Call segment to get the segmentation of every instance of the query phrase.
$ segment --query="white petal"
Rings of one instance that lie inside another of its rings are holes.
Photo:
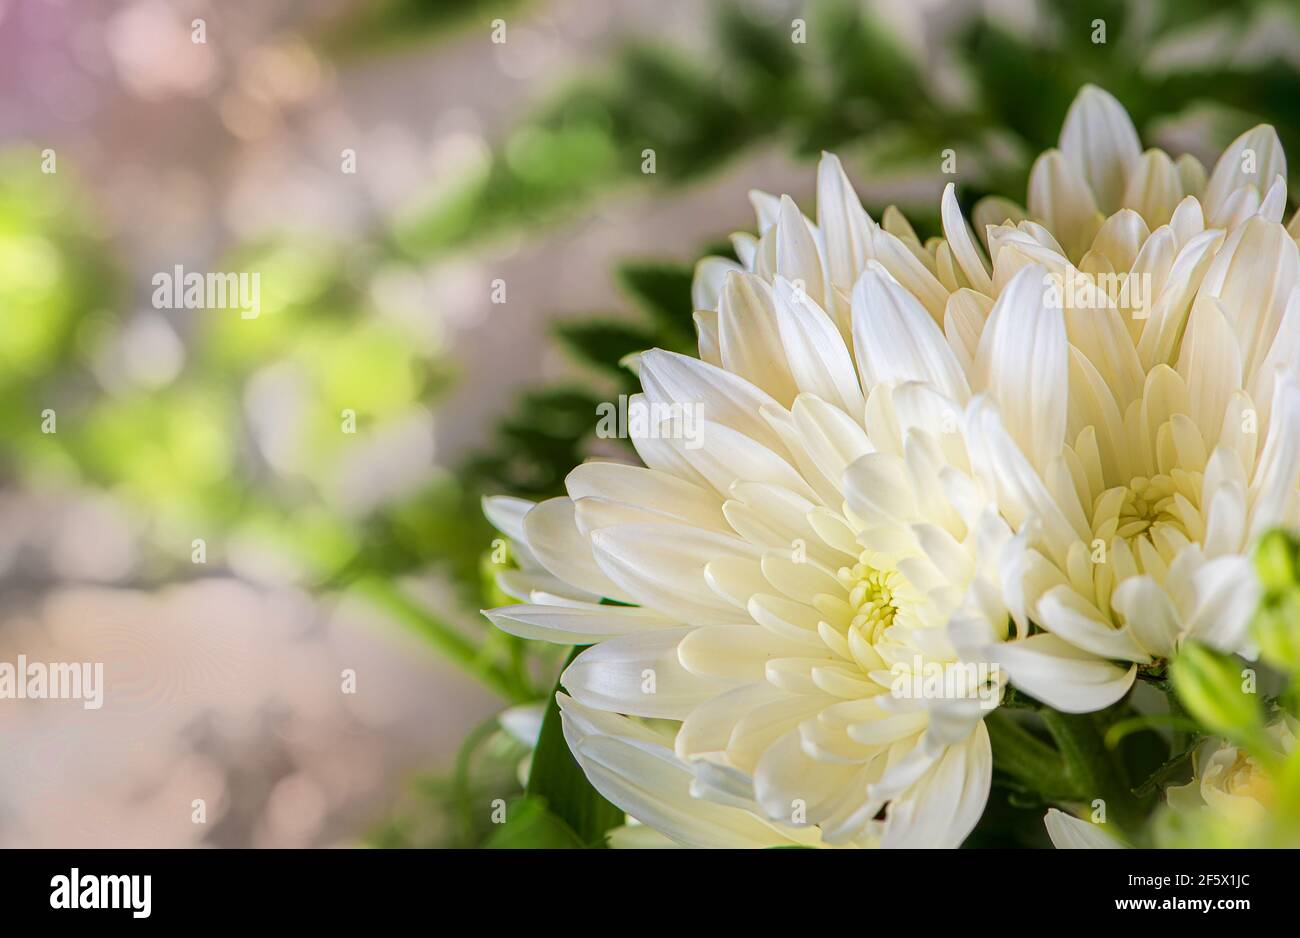
[[[717,310],[722,289],[728,274],[734,271],[739,272],[745,270],[742,266],[726,257],[708,256],[701,259],[695,266],[692,285],[692,301],[695,310]]]
[[[1109,93],[1093,85],[1086,85],[1078,93],[1067,114],[1060,136],[1060,150],[1089,184],[1103,213],[1109,215],[1118,209],[1130,175],[1140,159],[1141,149],[1135,128],[1123,106]]]
[[[544,567],[563,581],[597,596],[630,603],[631,598],[602,572],[593,558],[591,543],[577,528],[573,501],[565,496],[538,503],[524,518],[524,529],[528,544]]]
[[[1174,652],[1181,630],[1181,624],[1176,610],[1167,593],[1149,576],[1127,577],[1115,587],[1111,597],[1111,606],[1124,617],[1125,623],[1145,650],[1153,657],[1167,657]]]
[[[1040,472],[1062,451],[1067,420],[1068,362],[1065,322],[1061,309],[1051,309],[1043,302],[1048,281],[1045,269],[1030,265],[1019,272],[1002,292],[990,314],[977,351],[974,367],[974,383],[976,390],[986,390],[997,403],[1006,428]]]
[[[1068,713],[1080,713],[1103,709],[1123,697],[1131,687],[1136,676],[1136,663],[1126,670],[1073,646],[1054,635],[1044,633],[1022,640],[990,646],[987,650],[988,657],[1005,668],[1013,684],[1044,703]]]
[[[1127,629],[1116,629],[1093,607],[1071,587],[1062,585],[1052,588],[1037,603],[1037,619],[1043,627],[1054,635],[1081,649],[1103,658],[1149,663],[1151,659]]]
[[[820,304],[825,304],[823,273],[818,248],[806,219],[789,196],[782,196],[776,232],[776,246],[777,258],[775,272],[790,280],[801,284],[810,297]]]
[[[821,307],[783,278],[778,277],[775,285],[777,318],[780,340],[788,360],[791,373],[799,391],[812,393],[823,399],[839,406],[847,413],[859,419],[865,406],[865,401],[849,351],[839,330]]]
[[[682,624],[653,611],[641,608],[584,603],[580,605],[515,605],[486,611],[485,615],[502,631],[523,638],[569,645],[587,645],[625,634],[652,629],[680,628]]]
[[[601,642],[586,649],[571,662],[561,676],[561,683],[571,696],[584,706],[636,716],[682,720],[699,704],[734,686],[733,682],[696,675],[686,670],[678,659],[678,644],[690,633],[690,629],[667,629],[632,633]]]
[[[1031,171],[1028,198],[1030,214],[1043,222],[1057,238],[1071,260],[1078,260],[1089,247],[1104,218],[1098,211],[1094,196],[1082,174],[1058,150],[1048,150],[1037,159]]]
[[[1050,838],[1054,846],[1059,849],[1120,849],[1123,845],[1102,831],[1101,827],[1065,813],[1055,808],[1050,808],[1045,816],[1044,821]]]
[[[745,810],[695,799],[689,792],[695,773],[660,742],[648,737],[630,720],[587,708],[563,695],[559,695],[566,740],[591,783],[601,795],[633,817],[681,845],[704,848],[757,848],[797,844],[815,845],[815,834],[777,828]]]
[[[729,273],[722,291],[719,308],[719,340],[723,367],[765,391],[781,404],[788,406],[798,390],[788,365],[778,324],[772,287],[752,273]]]
[[[954,256],[974,289],[989,296],[993,295],[993,283],[984,262],[970,236],[969,230],[956,199],[954,183],[948,183],[944,191],[941,204],[942,222],[945,234]]]
[[[740,539],[677,524],[623,524],[596,530],[591,536],[597,563],[635,602],[692,624],[732,624],[744,620],[742,613],[726,600],[718,596],[705,579],[705,566],[712,561],[727,558],[757,562],[759,551]]]
[[[864,388],[869,390],[881,382],[914,380],[930,382],[950,398],[963,403],[969,396],[969,386],[959,363],[934,320],[909,292],[875,270],[869,269],[860,279],[854,289],[852,300],[854,349]]]
[[[693,525],[725,532],[728,528],[721,510],[721,501],[716,493],[667,473],[629,464],[601,461],[590,461],[573,469],[564,481],[570,497],[576,501],[588,498],[599,498],[624,503]]]
[[[1217,442],[1230,395],[1242,387],[1242,363],[1237,340],[1218,301],[1203,295],[1194,304],[1180,354],[1177,370],[1187,383],[1190,397],[1190,414],[1206,441]]]
[[[1202,199],[1208,223],[1213,227],[1224,227],[1228,199],[1235,191],[1244,186],[1263,192],[1276,176],[1286,177],[1286,163],[1284,150],[1275,130],[1270,125],[1258,125],[1239,136],[1222,154],[1208,182]]]
[[[781,441],[760,416],[762,406],[776,406],[776,402],[767,394],[737,375],[677,353],[654,349],[641,355],[641,378],[646,398],[649,402],[687,404],[700,408],[705,418],[728,425],[770,448],[781,450]]]
[[[866,265],[869,231],[873,223],[863,208],[837,157],[823,152],[818,169],[817,192],[817,222],[826,242],[826,252],[830,282],[842,290],[849,291]]]

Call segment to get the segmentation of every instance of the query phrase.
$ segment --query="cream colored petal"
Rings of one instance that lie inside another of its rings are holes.
[[[986,392],[997,403],[1006,429],[1040,471],[1061,453],[1067,421],[1068,363],[1065,323],[1060,309],[1048,308],[1044,301],[1048,281],[1045,269],[1033,265],[1022,270],[1003,291],[991,311],[977,351],[974,366],[974,389]]]
[[[787,196],[782,196],[780,214],[776,230],[776,266],[773,272],[802,285],[806,293],[817,303],[825,305],[824,276],[818,248],[807,221],[794,202]]]
[[[681,663],[692,674],[735,682],[754,683],[764,679],[766,666],[775,659],[806,656],[809,650],[806,645],[784,639],[756,625],[739,625],[735,626],[713,626],[696,629],[680,641],[677,652]],[[823,655],[823,660],[830,661],[828,652]]]
[[[837,157],[824,151],[818,168],[817,189],[817,223],[825,238],[829,282],[843,290],[849,291],[865,267],[868,255],[870,229],[875,225],[863,208]]]
[[[972,211],[972,220],[973,226],[987,252],[989,248],[988,228],[1008,224],[1013,226],[1029,217],[1027,211],[1015,202],[999,196],[986,196],[977,202]]]
[[[692,624],[733,624],[744,620],[743,613],[731,602],[718,595],[705,577],[706,564],[726,559],[757,564],[761,551],[741,539],[676,524],[620,524],[594,531],[591,540],[598,565],[635,602]]]
[[[714,366],[721,367],[721,357],[719,333],[719,318],[716,310],[696,310],[693,315],[693,320],[695,324],[698,338],[698,350],[700,359]]]
[[[1167,657],[1173,654],[1181,631],[1181,624],[1176,609],[1167,594],[1151,576],[1129,577],[1117,585],[1111,596],[1111,606],[1122,616],[1128,628],[1146,652],[1154,657]]]
[[[1175,161],[1183,191],[1188,197],[1192,197],[1199,201],[1202,200],[1208,177],[1206,170],[1199,160],[1190,154],[1182,154]]]
[[[629,464],[594,460],[574,468],[566,478],[565,484],[570,497],[576,501],[593,498],[623,503],[695,526],[726,532],[728,527],[721,509],[722,501],[716,493],[667,473]]]
[[[1278,371],[1275,375],[1275,385],[1267,434],[1250,487],[1251,510],[1248,535],[1252,541],[1260,536],[1270,527],[1291,523],[1297,499],[1297,485],[1300,480],[1300,376],[1294,371]]]
[[[629,720],[587,708],[562,694],[560,698],[566,740],[591,783],[601,795],[639,821],[681,845],[702,848],[753,848],[817,844],[816,832],[781,830],[747,811],[694,798],[690,791],[695,773],[662,744],[637,732],[639,728]]]
[[[1181,349],[1177,370],[1187,383],[1190,395],[1190,414],[1208,443],[1217,443],[1225,412],[1231,394],[1242,387],[1242,365],[1236,337],[1222,308],[1217,301],[1202,293],[1194,303]]]
[[[1123,697],[1131,687],[1136,675],[1137,665],[1133,664],[1126,670],[1074,646],[1054,635],[1043,633],[1025,639],[992,646],[987,650],[990,659],[1005,668],[1013,684],[1044,703],[1068,713],[1082,713],[1103,709]]]
[[[485,611],[485,615],[502,631],[522,638],[571,645],[586,645],[634,632],[652,629],[680,628],[682,624],[649,609],[585,603],[580,605],[516,605]]]
[[[712,256],[707,256],[698,261],[694,269],[692,285],[692,300],[695,310],[717,310],[722,289],[729,273],[734,272],[743,272],[744,268],[739,264],[727,258]]]
[[[544,567],[561,580],[597,596],[625,602],[632,601],[631,597],[603,573],[593,557],[591,543],[577,528],[573,501],[565,496],[538,503],[524,518],[524,530],[528,544]]]
[[[1152,658],[1135,639],[1128,629],[1115,629],[1094,606],[1068,586],[1058,586],[1047,592],[1037,603],[1035,618],[1047,631],[1081,649],[1102,658],[1149,663]]]
[[[678,645],[692,630],[679,628],[630,633],[592,645],[573,660],[561,676],[561,684],[575,700],[587,707],[635,716],[681,720],[686,718],[694,707],[735,686],[735,682],[693,674],[685,669],[678,659]]]
[[[674,403],[702,408],[704,418],[728,425],[770,448],[782,451],[781,440],[760,416],[760,409],[766,405],[777,406],[771,396],[744,379],[722,369],[677,353],[654,349],[641,356],[641,378],[647,400],[651,403]]]
[[[1140,213],[1150,228],[1154,229],[1168,223],[1184,194],[1178,171],[1170,157],[1164,151],[1152,149],[1144,153],[1130,177],[1121,204]]]
[[[989,297],[970,289],[960,289],[950,296],[944,317],[944,334],[958,359],[969,380],[980,338],[993,303]]]
[[[783,278],[778,278],[775,285],[776,310],[780,341],[787,357],[791,374],[799,392],[810,392],[827,401],[836,404],[855,419],[860,419],[866,404],[849,350],[839,330],[824,310]]]
[[[513,541],[526,545],[524,529],[524,518],[537,503],[527,499],[508,496],[485,496],[482,500],[482,510],[489,521],[494,527]]]
[[[954,183],[948,183],[942,196],[941,211],[944,231],[955,258],[974,289],[990,297],[993,293],[993,284],[984,260],[978,252],[956,199]]]
[[[1121,849],[1124,845],[1102,831],[1101,827],[1067,814],[1055,808],[1050,808],[1047,813],[1044,820],[1050,838],[1054,846],[1059,849]]]
[[[1105,255],[1114,271],[1124,272],[1130,270],[1151,233],[1142,216],[1132,209],[1122,209],[1106,219],[1092,242],[1091,251]]]
[[[1300,251],[1295,242],[1280,224],[1257,217],[1248,220],[1229,234],[1207,271],[1201,286],[1201,295],[1217,298],[1236,336],[1242,356],[1243,376],[1250,377],[1267,354],[1280,324],[1293,288],[1300,279]]]
[[[1275,130],[1270,125],[1259,125],[1242,134],[1224,151],[1211,174],[1202,199],[1208,223],[1212,226],[1221,227],[1225,224],[1230,196],[1241,187],[1251,187],[1261,196],[1277,175],[1286,178],[1286,162],[1284,150]]]
[[[890,803],[881,845],[887,848],[954,848],[960,846],[982,815],[991,785],[993,759],[987,731],[981,721],[966,743],[948,747],[928,773],[900,798]]]
[[[878,227],[872,232],[871,245],[871,259],[868,263],[868,269],[877,265],[881,268],[924,307],[936,324],[941,322],[949,292],[936,277],[916,255],[916,251],[925,252],[922,248],[910,249],[901,239]]]
[[[1103,220],[1088,184],[1080,173],[1059,150],[1048,150],[1037,159],[1031,171],[1028,196],[1028,207],[1031,216],[1041,220],[1055,236],[1071,260],[1077,260],[1086,252]]]
[[[1077,504],[1063,504],[1057,501],[1004,428],[997,411],[986,398],[974,398],[963,419],[963,429],[974,472],[990,491],[997,493],[997,501],[1005,518],[1016,530],[1031,519],[1041,526],[1041,535],[1048,550],[1058,563],[1064,563],[1070,544],[1080,540],[1088,540],[1090,532],[1082,521],[1082,508]]]
[[[1060,136],[1060,150],[1087,182],[1096,197],[1097,205],[1104,214],[1111,214],[1119,208],[1129,179],[1141,156],[1141,148],[1135,128],[1123,106],[1109,93],[1093,85],[1086,85],[1079,92],[1067,113]]]
[[[1198,568],[1192,581],[1194,612],[1184,629],[1187,635],[1228,653],[1253,655],[1248,634],[1248,626],[1259,600],[1259,586],[1249,558],[1244,556],[1226,556],[1213,559]]]
[[[917,380],[930,382],[946,395],[962,403],[969,397],[969,386],[959,363],[934,320],[910,293],[881,272],[870,268],[857,283],[852,294],[854,350],[864,388],[871,389],[881,382]]]
[[[739,376],[764,391],[781,404],[788,407],[798,389],[788,366],[778,325],[774,294],[771,286],[754,274],[731,272],[727,277],[721,293],[719,309],[719,343],[722,365],[729,372]]]

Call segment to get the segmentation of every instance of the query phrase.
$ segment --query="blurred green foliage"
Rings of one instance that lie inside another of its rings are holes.
[[[457,375],[452,364],[414,344],[374,298],[373,279],[393,264],[423,266],[494,239],[572,218],[621,186],[687,187],[760,146],[775,146],[811,161],[822,148],[839,150],[857,174],[936,173],[943,149],[956,149],[964,200],[995,192],[1021,199],[1032,157],[1055,142],[1064,112],[1081,83],[1097,82],[1121,98],[1147,141],[1168,122],[1206,112],[1221,143],[1256,121],[1270,121],[1291,153],[1300,152],[1300,70],[1278,55],[1244,59],[1205,51],[1191,64],[1152,72],[1152,52],[1199,30],[1216,30],[1223,51],[1268,15],[1296,15],[1292,4],[1206,0],[1040,0],[1032,35],[976,12],[943,24],[924,63],[882,22],[852,0],[815,0],[780,13],[717,2],[703,54],[644,39],[628,41],[565,84],[494,141],[488,159],[453,187],[443,180],[369,252],[300,236],[238,246],[227,259],[230,268],[263,271],[262,311],[256,320],[210,315],[186,341],[186,367],[165,387],[105,386],[96,361],[128,325],[131,293],[66,167],[52,186],[29,148],[0,154],[0,479],[26,487],[91,486],[114,492],[146,516],[154,551],[142,576],[152,580],[191,575],[190,537],[207,536],[217,565],[227,536],[254,537],[293,560],[317,589],[360,588],[507,700],[548,700],[562,652],[491,631],[474,610],[504,602],[492,583],[491,532],[478,506],[484,492],[548,498],[589,451],[597,402],[637,389],[623,356],[651,345],[689,351],[694,343],[689,265],[650,257],[627,262],[616,271],[629,308],[569,316],[555,326],[555,339],[582,367],[579,379],[524,392],[481,449],[452,471],[432,468],[415,488],[361,513],[340,510],[337,475],[369,433],[438,402]],[[607,805],[568,802],[563,782],[576,768],[556,740],[554,710],[536,757],[552,767],[525,791],[514,772],[527,750],[489,724],[470,736],[450,775],[423,779],[375,842],[393,845],[593,841],[615,820]],[[326,42],[340,57],[371,53],[481,28],[484,48],[491,19],[523,17],[545,4],[475,0],[377,0],[334,28]],[[1193,736],[1141,716],[1123,707],[1108,715],[1106,739],[1135,787],[1186,777]],[[1300,603],[1293,542],[1272,540],[1260,549],[1269,588],[1256,629],[1267,667],[1294,676]],[[975,843],[1041,843],[1041,805],[1015,778],[1001,777]],[[270,373],[282,377],[302,395],[291,441],[271,429],[277,460],[267,458],[265,416],[250,404],[250,387]],[[1194,716],[1227,733],[1241,714],[1208,714],[1195,688],[1225,664],[1191,649],[1172,675]],[[401,592],[400,578],[433,566],[452,575],[464,608],[432,611]],[[1300,804],[1299,756],[1277,767],[1282,805]],[[922,236],[937,230],[936,198],[904,206]],[[1030,754],[1054,741],[1049,727],[1031,717],[1019,743]],[[508,832],[490,823],[487,803],[516,797]],[[1165,765],[1140,763],[1136,739],[1160,737]],[[959,95],[934,78],[934,61],[966,88]],[[807,21],[807,43],[791,42],[792,15]],[[358,434],[339,432],[342,410],[356,410]],[[58,433],[40,432],[45,408],[58,411]],[[1092,41],[1098,18],[1106,22],[1107,42]],[[646,149],[654,150],[655,173],[643,172]],[[1294,716],[1294,698],[1271,702]]]
[[[1226,45],[1244,36],[1264,13],[1296,14],[1288,4],[1097,0],[1042,0],[1034,5],[1041,25],[1029,36],[997,20],[970,16],[948,25],[945,45],[929,51],[970,85],[960,97],[941,90],[888,27],[861,4],[840,0],[791,5],[791,15],[753,12],[736,3],[713,3],[714,23],[708,53],[688,53],[642,40],[628,41],[604,62],[557,93],[496,144],[487,165],[398,228],[396,239],[413,256],[434,257],[510,231],[571,217],[614,186],[635,182],[682,185],[695,181],[756,145],[778,141],[797,156],[811,159],[823,148],[851,152],[865,171],[880,174],[918,166],[934,173],[944,149],[959,153],[960,184],[971,199],[993,192],[1022,198],[1032,157],[1055,143],[1065,111],[1081,84],[1098,82],[1125,102],[1145,140],[1162,122],[1206,103],[1218,108],[1225,140],[1257,120],[1272,121],[1291,153],[1300,148],[1300,72],[1278,57],[1230,61]],[[1195,65],[1152,75],[1151,51],[1207,28],[1222,36],[1222,57],[1202,54]],[[934,198],[905,207],[923,235],[935,227]],[[791,42],[793,15],[806,20],[806,43]],[[655,151],[655,174],[644,173],[645,150]],[[1093,42],[1097,20],[1105,21],[1106,42]]]

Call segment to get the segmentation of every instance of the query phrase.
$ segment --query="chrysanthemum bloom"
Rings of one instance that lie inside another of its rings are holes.
[[[1256,758],[1230,742],[1219,738],[1209,738],[1192,754],[1193,777],[1186,785],[1171,787],[1166,792],[1168,808],[1177,815],[1191,837],[1209,838],[1228,837],[1230,843],[1243,844],[1258,843],[1275,810],[1276,796],[1273,778]],[[1124,846],[1101,826],[1051,808],[1044,820],[1050,837],[1056,848],[1112,848]],[[1270,742],[1283,757],[1290,755],[1295,747],[1294,723],[1288,718],[1283,718],[1267,728]]]
[[[1172,810],[1192,815],[1209,812],[1240,828],[1266,823],[1276,799],[1272,777],[1255,757],[1226,740],[1213,738],[1205,741],[1193,755],[1193,778],[1187,785],[1170,788],[1165,795]],[[1283,756],[1290,755],[1295,745],[1294,723],[1284,717],[1269,728],[1268,735]]]
[[[1167,657],[1189,636],[1228,651],[1250,653],[1246,627],[1258,594],[1248,554],[1255,539],[1271,526],[1296,524],[1300,452],[1300,296],[1295,289],[1300,271],[1297,243],[1280,222],[1285,202],[1285,160],[1273,129],[1261,126],[1244,134],[1224,153],[1205,185],[1194,161],[1173,162],[1158,150],[1140,154],[1136,133],[1119,103],[1096,88],[1086,88],[1069,110],[1059,149],[1039,157],[1030,179],[1029,221],[988,228],[992,281],[984,286],[1021,325],[1006,335],[1026,369],[1001,400],[975,399],[962,425],[978,478],[1018,534],[999,563],[1020,640],[1004,644],[977,623],[957,623],[974,654],[1002,662],[1013,683],[1060,710],[1078,712],[1104,708],[1129,690],[1138,668]],[[1041,294],[1007,295],[1029,264],[1047,271]],[[957,206],[945,200],[946,222]]]
[[[490,500],[487,514],[524,549],[525,566],[550,578],[525,584],[517,572],[504,586],[530,603],[493,611],[492,621],[514,635],[591,645],[562,676],[565,725],[571,746],[596,788],[634,817],[687,845],[806,841],[851,845],[958,845],[980,817],[990,783],[991,753],[981,716],[1001,697],[1000,673],[959,661],[946,633],[952,614],[974,601],[989,619],[1007,621],[992,560],[1012,534],[989,502],[978,497],[958,427],[971,392],[968,351],[949,342],[942,327],[949,307],[978,303],[976,296],[948,299],[962,282],[944,242],[924,249],[891,212],[895,235],[868,218],[834,157],[826,156],[819,171],[817,224],[806,219],[791,200],[758,196],[760,237],[736,241],[746,265],[707,259],[696,278],[700,360],[652,349],[636,363],[645,393],[631,400],[629,425],[644,468],[596,461],[576,468],[567,481],[568,496],[530,506],[515,500]],[[673,721],[649,727],[628,717]]]
[[[487,512],[522,547],[527,570],[504,585],[527,604],[493,611],[493,621],[514,635],[591,645],[563,675],[566,735],[589,778],[608,799],[681,844],[763,843],[811,837],[830,844],[957,845],[977,820],[989,789],[990,751],[980,716],[1000,689],[1001,675],[980,665],[1001,660],[1027,691],[1068,711],[1104,707],[1129,689],[1134,671],[1111,661],[1146,663],[1169,652],[1184,633],[1234,647],[1253,596],[1242,551],[1257,531],[1292,511],[1294,448],[1280,429],[1298,414],[1285,381],[1262,409],[1253,403],[1286,358],[1300,313],[1282,316],[1295,273],[1295,244],[1277,222],[1284,197],[1252,182],[1282,167],[1272,132],[1252,131],[1224,158],[1207,184],[1193,161],[1139,154],[1131,122],[1109,95],[1086,88],[1067,118],[1061,150],[1041,157],[1031,180],[1028,216],[1004,199],[980,204],[974,216],[987,223],[983,254],[948,188],[941,203],[946,238],[922,244],[893,209],[877,225],[866,215],[833,156],[820,167],[815,225],[790,200],[755,194],[760,234],[733,239],[741,263],[710,258],[699,265],[695,287],[701,360],[655,350],[641,355],[633,438],[645,468],[591,462],[568,477],[568,496],[538,505],[496,499]]]

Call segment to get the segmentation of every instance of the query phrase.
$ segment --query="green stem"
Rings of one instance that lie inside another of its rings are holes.
[[[384,611],[428,640],[442,655],[497,694],[514,703],[522,703],[530,699],[528,690],[485,659],[479,647],[453,626],[429,611],[387,580],[374,577],[363,577],[354,583],[353,588]]]
[[[985,723],[990,735],[996,766],[1050,801],[1067,801],[1082,800],[1085,792],[1078,787],[1068,773],[1068,767],[1058,752],[1031,734],[1006,712],[999,710],[987,717]]]
[[[1173,752],[1181,752],[1187,748],[1194,736],[1196,725],[1180,701],[1177,694],[1170,684],[1165,691],[1170,716],[1174,718],[1171,744]],[[1192,728],[1190,733],[1185,725],[1190,723]]]
[[[1126,831],[1134,831],[1145,816],[1144,806],[1132,793],[1126,771],[1116,752],[1107,748],[1101,732],[1091,714],[1067,714],[1045,708],[1041,715],[1064,759],[1068,774],[1077,790],[1082,792],[1085,801],[1104,800],[1108,816]]]

